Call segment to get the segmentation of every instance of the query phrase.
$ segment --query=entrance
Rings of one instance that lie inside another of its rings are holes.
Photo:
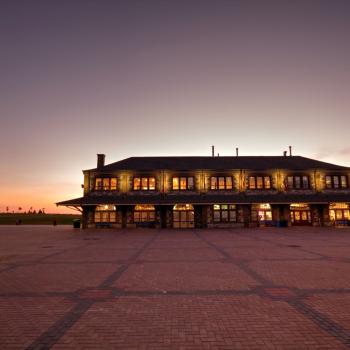
[[[307,226],[312,224],[311,210],[309,205],[308,204],[300,203],[295,203],[290,205],[291,223],[295,226]]]
[[[176,204],[173,208],[173,228],[194,228],[194,209],[192,205],[190,204]]]
[[[259,226],[268,226],[272,225],[272,212],[271,207],[269,203],[263,203],[259,204],[252,204],[252,211],[251,213],[253,222],[257,222]]]
[[[350,205],[346,203],[330,203],[329,208],[329,216],[330,220],[334,225],[339,226],[347,226],[350,221]]]

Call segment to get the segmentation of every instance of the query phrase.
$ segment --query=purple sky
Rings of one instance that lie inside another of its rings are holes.
[[[82,169],[95,167],[97,153],[107,153],[107,163],[135,155],[210,155],[210,147],[213,143],[220,155],[233,155],[237,146],[241,155],[280,155],[292,144],[294,153],[350,166],[350,0],[308,1],[161,0],[89,1],[32,1],[0,0],[0,154],[1,158],[0,211],[7,205],[26,208],[32,205],[54,210],[53,202],[81,196]]]

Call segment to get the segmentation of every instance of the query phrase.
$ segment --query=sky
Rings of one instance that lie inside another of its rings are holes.
[[[106,153],[106,164],[132,156],[181,155],[211,155],[211,144],[221,156],[234,155],[237,146],[241,155],[281,155],[291,144],[294,154],[350,166],[350,0],[278,0],[274,1],[228,0],[94,0],[41,0],[26,1],[0,0],[0,212],[9,206],[11,210],[45,207],[46,212],[68,212],[63,208],[57,208],[54,202],[81,197],[82,170],[96,167],[96,153]]]

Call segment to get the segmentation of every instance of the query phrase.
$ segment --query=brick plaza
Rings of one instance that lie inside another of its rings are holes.
[[[286,228],[188,230],[156,229],[114,230],[106,229],[83,231],[68,227],[2,226],[0,230],[0,349],[138,349],[199,349],[276,349],[350,349],[350,229],[300,227]]]

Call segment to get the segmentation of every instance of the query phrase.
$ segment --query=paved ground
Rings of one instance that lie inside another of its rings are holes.
[[[257,349],[296,349],[350,349],[350,229],[303,228],[210,230],[172,230],[76,231],[67,227],[4,227],[0,228],[0,349],[182,349]]]

